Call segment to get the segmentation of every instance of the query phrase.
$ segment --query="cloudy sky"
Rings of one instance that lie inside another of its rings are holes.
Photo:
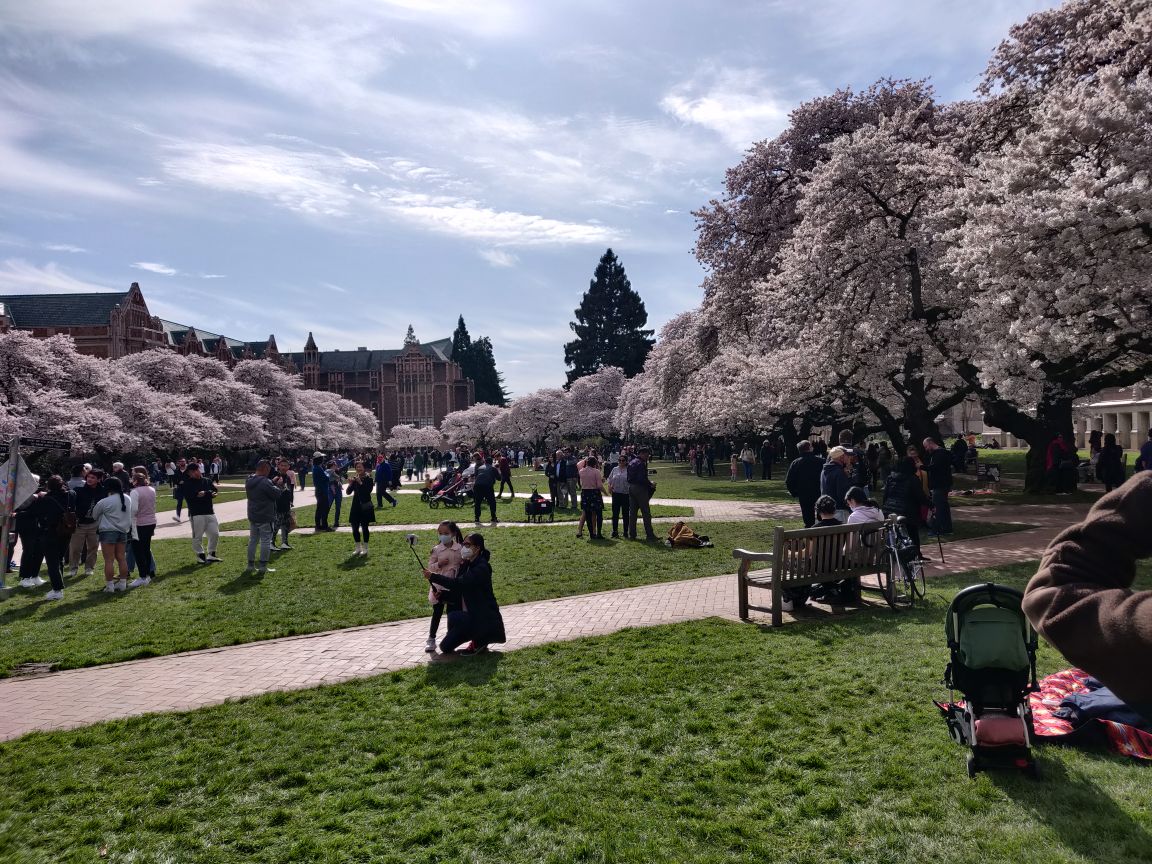
[[[281,350],[300,350],[310,329],[321,348],[398,347],[410,322],[425,341],[448,336],[462,312],[473,336],[488,335],[513,394],[562,383],[568,323],[606,246],[616,250],[655,327],[698,301],[703,273],[693,258],[694,210],[721,193],[724,173],[751,143],[782,131],[792,105],[841,86],[863,87],[880,77],[930,77],[944,99],[966,97],[1009,24],[1053,3],[1042,0],[593,0],[153,0],[0,0],[0,293],[123,289],[138,280],[154,314],[247,340],[275,333]]]

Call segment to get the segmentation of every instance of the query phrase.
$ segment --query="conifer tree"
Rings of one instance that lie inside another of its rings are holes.
[[[468,332],[463,316],[460,314],[457,326],[453,334],[451,359],[459,365],[464,375],[473,381],[476,402],[499,406],[507,405],[508,395],[503,384],[503,375],[496,368],[492,345],[489,337],[482,337],[473,342]]]
[[[654,343],[652,330],[642,329],[647,322],[647,314],[643,301],[632,289],[623,266],[609,248],[599,261],[589,288],[575,312],[576,321],[569,323],[577,338],[565,345],[565,364],[571,368],[567,373],[568,384],[605,366],[618,366],[627,377],[641,372],[645,360]]]
[[[452,346],[451,359],[456,362],[462,365],[467,354],[471,347],[472,342],[462,315],[460,315],[457,326],[452,337]]]

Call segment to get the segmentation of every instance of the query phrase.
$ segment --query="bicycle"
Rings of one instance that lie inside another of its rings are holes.
[[[917,551],[905,526],[905,517],[892,515],[883,522],[882,535],[883,548],[881,552],[878,574],[881,592],[888,605],[894,609],[909,608],[919,599],[923,600],[926,595],[926,583],[922,558],[916,557]]]

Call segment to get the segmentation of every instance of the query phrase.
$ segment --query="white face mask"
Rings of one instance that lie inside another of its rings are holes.
[[[453,539],[451,535],[439,534],[438,538],[441,544],[447,547],[447,546],[451,545]]]
[[[474,551],[472,547],[463,547],[460,554],[463,560],[472,559]]]

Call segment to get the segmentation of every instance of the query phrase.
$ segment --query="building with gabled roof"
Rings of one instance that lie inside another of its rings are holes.
[[[302,352],[280,353],[274,333],[263,341],[244,341],[151,315],[138,283],[133,283],[128,291],[68,294],[0,295],[0,333],[12,329],[27,330],[40,339],[60,334],[72,336],[80,353],[110,359],[156,348],[167,348],[184,354],[213,357],[231,366],[242,360],[265,359],[301,376],[306,387],[334,392],[374,412],[385,435],[396,424],[407,423],[419,426],[437,426],[446,414],[475,404],[474,384],[451,359],[451,338],[421,344],[410,327],[401,349],[319,350],[311,331]]]

